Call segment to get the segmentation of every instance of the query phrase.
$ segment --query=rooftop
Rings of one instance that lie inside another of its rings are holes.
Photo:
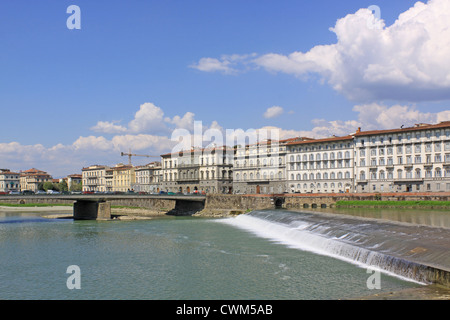
[[[426,130],[445,128],[450,128],[450,121],[444,121],[437,124],[428,124],[422,123],[416,124],[412,127],[408,127],[404,128],[403,127],[396,129],[375,130],[367,131],[361,131],[361,128],[358,128],[358,131],[353,135],[357,137],[360,136],[374,135],[383,134],[397,133],[410,132]]]

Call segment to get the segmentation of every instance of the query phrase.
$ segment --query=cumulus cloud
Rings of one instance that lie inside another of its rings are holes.
[[[446,0],[431,0],[426,4],[418,2],[411,8],[400,15],[393,25],[386,27],[384,21],[379,20],[379,27],[370,27],[370,22],[374,20],[372,10],[361,9],[338,20],[334,28],[329,29],[337,35],[337,43],[330,45],[319,45],[306,52],[296,52],[286,55],[272,53],[255,58],[255,63],[271,71],[287,73],[302,76],[309,74],[319,74],[336,90],[352,100],[363,101],[373,101],[379,99],[414,101],[450,99],[450,24],[450,2]]]
[[[263,116],[268,119],[274,118],[280,116],[284,111],[282,107],[278,106],[271,106],[273,107],[269,107],[264,113]]]
[[[113,144],[103,136],[98,137],[94,136],[82,137],[81,136],[71,145],[73,146],[75,150],[99,150],[103,151],[112,149],[113,148]]]
[[[165,117],[162,109],[152,103],[143,103],[134,115],[133,119],[129,122],[127,127],[118,124],[118,122],[99,121],[90,130],[100,133],[104,133],[109,135],[93,135],[81,136],[71,143],[67,144],[58,143],[52,146],[45,146],[40,144],[32,145],[24,145],[18,142],[0,143],[0,162],[3,167],[18,171],[35,167],[47,171],[55,177],[63,176],[73,173],[80,172],[83,167],[94,164],[114,165],[125,160],[119,154],[130,150],[134,153],[149,155],[157,157],[148,159],[144,158],[133,159],[133,163],[140,161],[157,161],[160,154],[171,152],[177,142],[170,137],[173,130],[182,130],[183,135],[187,137],[190,135],[200,141],[205,130],[222,130],[217,121],[213,121],[209,127],[205,125],[198,135],[193,134],[195,121],[195,114],[187,111],[183,116]]]
[[[190,67],[201,71],[208,72],[213,72],[217,71],[221,72],[225,74],[230,74],[235,72],[235,70],[230,67],[230,63],[229,61],[225,61],[214,58],[204,57],[206,58],[201,58],[198,63],[190,65]]]
[[[249,59],[256,56],[256,52],[251,54],[247,54],[239,55],[241,54],[223,55],[220,58],[220,59],[208,57],[201,58],[198,63],[194,63],[189,66],[191,68],[206,72],[220,72],[224,74],[235,74],[249,69]]]
[[[191,112],[186,112],[184,116],[182,117],[181,117],[177,115],[175,116],[171,119],[169,117],[165,118],[165,121],[172,124],[175,124],[176,128],[181,128],[189,130],[193,130],[194,126],[194,120],[195,114]]]
[[[134,133],[151,132],[155,132],[166,129],[163,121],[164,113],[162,109],[152,103],[145,103],[140,106],[138,111],[136,112],[133,120],[128,123],[129,131]]]
[[[435,113],[419,111],[416,107],[412,106],[400,105],[387,106],[380,104],[372,103],[365,105],[358,105],[354,106],[353,111],[358,112],[358,121],[364,130],[369,130],[386,129],[399,128],[402,126],[409,127],[419,123],[427,123],[432,124],[450,120],[450,110],[447,110]]]
[[[145,151],[145,150],[153,152],[152,156],[158,156],[162,152],[169,150],[174,143],[166,136],[160,136],[144,134],[140,134],[136,135],[122,135],[114,136],[111,140],[112,145],[114,150],[121,151],[130,149],[136,151]]]
[[[312,76],[319,76],[322,82],[326,82],[335,90],[353,101],[367,103],[379,100],[416,101],[432,101],[450,99],[450,26],[450,2],[446,0],[431,0],[427,3],[419,2],[400,15],[392,25],[387,26],[382,19],[376,19],[372,11],[367,8],[361,9],[338,20],[330,30],[337,36],[337,43],[317,45],[306,52],[295,52],[288,54],[270,53],[257,56],[253,55],[249,56],[242,55],[240,60],[205,58],[211,63],[209,68],[196,68],[203,71],[221,71],[225,73],[239,68],[236,63],[260,67],[270,72],[291,74],[304,80]],[[223,68],[212,68],[212,60]]]
[[[98,121],[96,125],[90,128],[92,131],[106,133],[110,134],[126,132],[127,130],[128,129],[124,127],[116,124],[118,122]]]
[[[112,134],[169,134],[173,129],[180,128],[191,130],[193,129],[195,114],[191,112],[187,112],[182,116],[176,115],[172,118],[164,116],[164,111],[159,107],[152,103],[147,102],[139,106],[139,110],[134,115],[133,119],[129,122],[127,127],[118,124],[118,121],[108,122],[110,121],[98,121],[96,125],[90,128],[93,131],[101,133]]]

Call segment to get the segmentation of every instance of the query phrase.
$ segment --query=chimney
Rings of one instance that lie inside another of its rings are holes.
[[[356,132],[356,133],[360,133],[361,131],[361,127],[358,127],[357,131]]]

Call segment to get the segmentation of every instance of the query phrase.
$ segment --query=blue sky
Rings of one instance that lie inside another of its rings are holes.
[[[282,136],[297,135],[320,136],[351,133],[359,125],[370,128],[448,119],[450,91],[445,74],[438,76],[439,70],[448,71],[448,63],[432,65],[443,60],[450,47],[444,40],[436,49],[435,42],[448,34],[445,27],[449,8],[442,0],[434,0],[414,8],[416,1],[302,1],[234,0],[150,1],[17,1],[0,2],[0,100],[2,124],[0,131],[0,166],[20,171],[36,167],[58,176],[79,172],[83,166],[98,163],[111,165],[124,160],[119,153],[131,148],[138,153],[159,154],[170,150],[171,129],[180,128],[192,129],[192,120],[201,121],[205,127],[215,126],[224,129],[276,127],[282,129]],[[372,5],[379,6],[383,25],[373,32],[363,31],[367,12],[362,10]],[[66,8],[76,4],[81,10],[81,30],[68,30]],[[406,37],[401,29],[418,22],[430,28],[411,29]],[[404,23],[393,26],[404,11]],[[149,160],[136,158],[136,165]],[[432,15],[444,14],[442,21]],[[394,118],[400,122],[385,121]]]

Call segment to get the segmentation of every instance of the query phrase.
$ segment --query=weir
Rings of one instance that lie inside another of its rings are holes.
[[[450,287],[450,229],[423,226],[361,218],[332,214],[295,212],[272,210],[262,210],[224,220],[224,222],[251,232],[257,235],[283,244],[290,247],[343,260],[361,267],[377,269],[382,272],[408,280],[425,284],[438,284]]]

